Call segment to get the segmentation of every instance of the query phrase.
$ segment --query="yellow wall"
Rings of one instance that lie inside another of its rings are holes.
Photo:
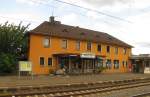
[[[61,45],[62,41],[63,38],[53,37],[49,38],[51,39],[51,44],[49,48],[44,48],[43,44],[43,40],[45,36],[40,35],[36,35],[30,34],[30,41],[29,56],[29,60],[32,62],[33,66],[33,70],[34,74],[49,74],[49,69],[57,69],[55,68],[59,66],[56,65],[56,61],[57,60],[53,59],[52,66],[48,66],[48,57],[52,57],[52,54],[61,53],[80,53],[87,52],[87,42],[85,41],[81,41],[80,44],[80,51],[76,50],[76,40],[70,39],[68,39],[68,47],[67,49],[63,49]],[[106,70],[106,72],[126,72],[129,70],[125,67],[124,69],[122,66],[122,62],[123,60],[128,61],[128,58],[131,54],[131,49],[127,48],[127,52],[125,56],[123,53],[123,47],[118,47],[118,55],[115,55],[115,47],[117,47],[118,46],[109,45],[111,50],[109,54],[107,54],[106,49],[107,44],[102,44],[101,43],[102,50],[103,51],[99,52],[97,50],[97,44],[100,44],[100,43],[92,43],[92,48],[91,52],[94,53],[96,54],[94,55],[106,55],[106,59],[111,59],[112,62],[112,64],[114,59],[118,59],[120,63],[119,69],[113,69],[113,65],[111,70]],[[44,66],[40,66],[40,57],[44,57],[45,59],[45,64]]]

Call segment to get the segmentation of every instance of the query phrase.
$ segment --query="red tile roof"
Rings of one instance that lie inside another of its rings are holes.
[[[78,40],[93,41],[91,42],[103,43],[107,44],[120,46],[125,47],[131,48],[132,46],[112,36],[106,33],[95,31],[87,29],[81,28],[77,26],[75,27],[76,26],[71,26],[63,24],[61,24],[57,21],[54,22],[56,23],[51,23],[46,21],[44,22],[34,29],[29,32],[30,34],[34,34],[47,35],[54,36],[58,37],[67,38]]]

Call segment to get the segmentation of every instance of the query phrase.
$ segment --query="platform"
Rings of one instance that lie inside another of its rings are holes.
[[[16,87],[23,86],[36,86],[49,85],[54,86],[52,85],[68,84],[85,83],[98,82],[102,81],[119,80],[131,79],[138,78],[145,78],[150,77],[150,75],[148,74],[140,74],[124,73],[117,73],[113,74],[97,74],[93,75],[95,74],[87,75],[77,75],[71,76],[65,75],[67,76],[59,75],[55,76],[51,75],[47,76],[34,76],[32,80],[31,76],[22,76],[19,80],[18,76],[0,76],[0,85],[1,89],[3,87],[14,87],[18,86]]]

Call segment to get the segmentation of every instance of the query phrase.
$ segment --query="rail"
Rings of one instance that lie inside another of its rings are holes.
[[[144,79],[134,79],[126,80],[110,81],[101,82],[93,83],[76,84],[61,85],[55,86],[49,86],[33,87],[32,86],[28,87],[9,88],[8,89],[2,88],[0,90],[2,94],[3,91],[3,93],[0,97],[9,97],[13,96],[15,97],[22,96],[26,96],[43,95],[51,95],[53,97],[62,97],[71,96],[84,95],[96,93],[99,93],[111,91],[122,89],[125,89],[130,88],[143,86],[150,85],[150,78],[146,78]]]

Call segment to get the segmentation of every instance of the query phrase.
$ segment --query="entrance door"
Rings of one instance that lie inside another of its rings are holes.
[[[68,72],[69,65],[69,61],[68,57],[59,57],[58,61],[59,59],[59,65],[61,69],[64,68],[65,68],[66,72]]]

